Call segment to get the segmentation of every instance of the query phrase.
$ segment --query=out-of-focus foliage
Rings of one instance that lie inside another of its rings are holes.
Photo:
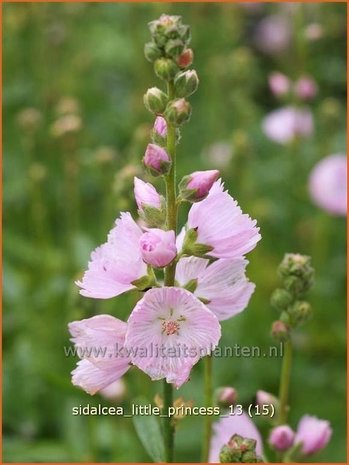
[[[311,297],[315,317],[297,336],[292,385],[290,421],[293,427],[305,412],[330,420],[334,431],[330,446],[312,461],[345,461],[345,341],[345,219],[330,216],[313,205],[308,195],[307,180],[312,167],[321,157],[345,150],[345,60],[346,4],[158,4],[29,3],[4,5],[3,44],[4,73],[4,311],[3,322],[4,344],[4,461],[84,461],[115,462],[148,460],[129,419],[109,417],[72,417],[71,406],[111,402],[97,396],[91,397],[70,385],[70,373],[77,360],[65,356],[63,347],[69,345],[67,322],[106,312],[126,319],[137,297],[133,294],[108,301],[96,301],[80,297],[74,283],[86,266],[91,249],[103,242],[118,212],[129,208],[135,213],[132,186],[133,175],[144,176],[140,161],[149,138],[152,118],[142,105],[142,93],[155,82],[150,64],[143,58],[143,44],[148,38],[147,22],[164,13],[181,14],[192,29],[195,65],[201,81],[199,91],[192,97],[193,113],[190,124],[184,128],[178,155],[180,176],[195,170],[218,167],[231,193],[261,226],[262,240],[250,257],[249,276],[257,288],[247,311],[223,324],[222,345],[260,345],[264,351],[273,343],[269,335],[270,325],[277,316],[269,303],[270,294],[279,283],[275,269],[286,251],[312,255],[317,279]],[[316,122],[313,136],[285,147],[267,139],[260,128],[263,115],[280,105],[268,89],[268,74],[276,69],[295,79],[304,72],[314,77],[320,90],[311,107]],[[234,385],[242,403],[252,403],[257,388],[277,393],[281,358],[233,358],[215,360],[215,385]],[[194,417],[183,420],[177,432],[177,461],[198,461],[199,457],[201,418]],[[139,393],[151,399],[161,388],[137,370],[130,370],[126,376],[127,392],[122,402],[126,409]],[[284,22],[286,34],[276,40],[283,48],[270,54],[262,44],[261,28],[270,17]],[[196,366],[191,380],[180,394],[202,406],[202,365]],[[267,431],[265,422],[257,420],[262,431]]]

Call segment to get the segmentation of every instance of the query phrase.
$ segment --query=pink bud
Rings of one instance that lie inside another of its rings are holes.
[[[269,437],[269,442],[271,446],[275,449],[279,451],[284,451],[288,449],[292,446],[294,441],[295,435],[294,431],[287,425],[283,425],[273,428]]]
[[[208,194],[215,181],[219,178],[219,170],[208,170],[206,171],[198,171],[184,177],[181,181],[179,187],[182,198],[190,201],[195,202],[203,200]]]
[[[237,394],[236,390],[232,387],[222,387],[217,390],[217,400],[218,404],[224,407],[228,407],[236,402],[237,398]]]
[[[264,405],[272,405],[275,407],[277,407],[278,403],[278,399],[273,395],[272,394],[262,390],[258,390],[256,394],[256,403],[261,406]]]
[[[296,444],[302,444],[301,448],[301,452],[305,455],[310,455],[324,448],[328,443],[330,439],[332,434],[332,430],[328,421],[319,419],[314,416],[305,415],[300,420],[296,434],[295,441]]]
[[[270,89],[273,94],[278,97],[285,96],[290,90],[290,86],[291,84],[289,78],[285,75],[279,72],[273,72],[275,73],[271,73],[268,79]]]
[[[137,205],[139,210],[143,211],[143,208],[147,206],[159,209],[161,208],[161,197],[152,184],[147,183],[136,177],[134,177],[134,192]]]
[[[175,241],[175,235],[174,231],[164,231],[160,229],[152,228],[143,234],[140,239],[140,243],[142,258],[146,263],[155,267],[165,267],[174,259],[177,253]]]
[[[153,175],[161,175],[166,174],[169,170],[171,162],[170,157],[164,149],[158,145],[154,144],[148,144],[143,160],[144,165],[150,170]]]
[[[299,78],[295,84],[295,92],[298,98],[302,100],[307,101],[313,99],[316,95],[318,91],[318,88],[316,83],[312,78],[307,76],[302,76],[304,77]]]
[[[166,121],[163,117],[159,116],[155,119],[155,120],[153,128],[156,133],[160,136],[162,137],[166,137],[167,133],[167,125]]]

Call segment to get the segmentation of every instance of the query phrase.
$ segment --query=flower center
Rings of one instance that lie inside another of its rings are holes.
[[[166,320],[162,322],[162,332],[166,334],[167,336],[175,334],[179,334],[180,325],[177,319],[175,322],[174,320]]]

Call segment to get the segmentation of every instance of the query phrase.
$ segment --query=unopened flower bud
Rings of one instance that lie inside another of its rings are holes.
[[[241,462],[241,457],[242,455],[240,450],[238,449],[234,449],[228,446],[229,445],[224,445],[221,450],[219,455],[219,459],[220,463],[236,463]]]
[[[184,176],[179,184],[180,198],[192,202],[197,202],[202,200],[207,197],[208,194],[215,181],[219,178],[219,170],[208,170],[206,171],[198,171],[186,176]]]
[[[304,415],[299,422],[296,434],[295,444],[301,444],[300,452],[304,455],[310,455],[315,453],[319,451],[325,447],[328,443],[331,437],[332,433],[332,429],[329,422],[325,420],[318,419],[317,417],[306,415]]]
[[[169,170],[171,165],[171,161],[169,156],[165,149],[155,144],[148,144],[143,160],[145,166],[154,176],[163,175],[167,174]]]
[[[253,463],[260,462],[261,458],[257,456],[256,451],[256,440],[248,438],[245,438],[235,433],[228,442],[221,450],[219,458],[221,463]]]
[[[304,301],[297,301],[289,308],[288,313],[290,316],[292,324],[296,325],[300,325],[306,323],[312,316],[312,310],[311,306],[308,302]]]
[[[172,59],[168,58],[159,58],[161,59],[157,59],[154,63],[154,70],[156,75],[161,79],[167,81],[173,80],[178,71],[178,67],[174,61]]]
[[[144,104],[147,109],[151,112],[157,114],[161,113],[165,110],[168,100],[168,98],[166,94],[162,91],[156,87],[153,87],[149,89],[148,90],[144,96]]]
[[[274,428],[272,430],[269,437],[269,443],[275,450],[280,451],[284,451],[288,449],[292,446],[294,442],[295,434],[291,427],[287,425],[282,425]]]
[[[181,25],[181,16],[174,16],[163,14],[160,18],[149,23],[149,27],[151,34],[153,38],[159,46],[164,46],[168,40],[168,39],[180,37],[180,31],[179,29]]]
[[[175,58],[182,54],[184,48],[184,44],[182,40],[178,39],[172,39],[167,42],[165,47],[165,51],[167,55],[173,58]]]
[[[166,121],[163,117],[159,116],[158,116],[155,121],[154,124],[153,129],[156,134],[163,138],[165,138],[167,134],[167,125]]]
[[[188,67],[193,63],[193,59],[194,57],[192,49],[186,49],[177,57],[176,62],[178,66],[182,69],[184,69]]]
[[[191,105],[184,98],[180,98],[169,102],[166,108],[165,112],[165,116],[168,121],[175,126],[179,126],[189,120],[191,115]]]
[[[156,59],[161,58],[162,54],[162,52],[160,48],[153,42],[149,42],[145,44],[144,49],[145,58],[149,61],[153,63]]]
[[[165,200],[156,190],[153,184],[147,183],[136,177],[134,179],[134,192],[139,214],[141,218],[145,221],[147,225],[151,227],[155,227],[162,226],[165,221],[165,207],[164,209]]]
[[[297,97],[302,100],[307,101],[312,100],[316,95],[318,91],[318,88],[316,82],[311,78],[307,76],[302,76],[304,77],[299,78],[295,84],[295,86],[294,90]]]
[[[190,26],[188,25],[180,25],[178,29],[180,37],[185,44],[188,45],[191,40],[191,33]]]
[[[217,389],[216,393],[217,405],[223,408],[228,408],[232,405],[236,403],[237,398],[237,394],[236,390],[232,387],[222,387]]]
[[[288,325],[286,325],[283,321],[279,320],[273,322],[272,326],[271,331],[272,336],[277,340],[283,342],[288,340],[290,335],[290,331]]]
[[[291,303],[292,303],[293,299],[292,295],[287,290],[277,288],[273,293],[271,297],[271,304],[275,309],[280,310],[286,310]]]
[[[195,70],[189,70],[177,74],[174,81],[175,87],[176,97],[187,97],[194,93],[198,89],[199,80],[197,74]]]
[[[166,231],[154,228],[155,229],[150,229],[140,237],[140,247],[143,260],[148,264],[155,267],[165,267],[176,257],[177,251],[174,231]]]
[[[261,406],[266,405],[273,405],[275,409],[277,409],[279,404],[279,402],[278,398],[270,393],[267,392],[262,390],[258,390],[256,394],[256,401],[257,405]]]
[[[290,90],[291,84],[290,80],[287,76],[283,74],[278,72],[274,72],[269,76],[268,80],[270,89],[273,94],[277,97],[282,97],[288,94]]]
[[[303,294],[309,290],[313,283],[314,269],[310,266],[311,258],[307,256],[299,254],[286,254],[283,259],[279,267],[279,272],[284,281],[284,287],[293,294],[298,296]]]

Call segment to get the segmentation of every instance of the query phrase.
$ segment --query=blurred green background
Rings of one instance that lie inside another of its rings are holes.
[[[150,461],[136,436],[131,420],[111,417],[72,417],[71,406],[90,403],[112,405],[112,401],[87,395],[70,384],[70,373],[77,360],[65,357],[63,347],[69,345],[67,322],[103,312],[126,318],[138,296],[132,294],[107,301],[90,300],[79,296],[74,280],[85,270],[91,249],[103,242],[120,209],[135,211],[132,188],[133,175],[144,177],[140,161],[149,138],[152,118],[141,103],[146,88],[160,84],[143,56],[143,46],[149,37],[146,23],[164,13],[183,15],[184,23],[192,25],[194,64],[201,81],[199,91],[192,97],[193,113],[190,123],[183,130],[179,153],[178,176],[200,169],[219,168],[231,194],[260,225],[262,240],[249,258],[248,275],[257,287],[247,311],[223,324],[222,344],[258,345],[267,350],[271,343],[270,324],[278,316],[269,303],[270,294],[279,283],[276,269],[285,251],[311,254],[316,272],[316,283],[309,296],[315,312],[313,320],[297,334],[294,370],[292,375],[290,424],[294,427],[305,412],[329,420],[335,433],[327,449],[310,461],[346,461],[346,348],[345,219],[331,216],[312,204],[308,194],[307,179],[314,164],[325,155],[345,151],[346,143],[346,39],[346,4],[159,4],[28,3],[4,5],[3,25],[4,197],[3,433],[4,461],[44,462],[65,461],[133,462]],[[295,79],[304,72],[313,76],[319,87],[318,97],[310,104],[316,122],[313,136],[285,147],[267,139],[260,128],[263,115],[281,105],[268,89],[268,74],[276,69]],[[214,385],[234,385],[242,403],[251,403],[258,389],[277,393],[281,360],[277,358],[239,358],[215,360]],[[199,461],[201,418],[191,417],[181,422],[177,435],[176,461]],[[276,17],[286,19],[288,34],[285,46],[275,54],[263,51],[256,36],[262,20]],[[125,377],[126,393],[118,402],[128,408],[133,397],[143,393],[151,399],[162,387],[137,370],[130,370]],[[196,365],[191,381],[177,393],[202,405],[202,365]],[[265,434],[267,424],[260,420],[257,424]]]

